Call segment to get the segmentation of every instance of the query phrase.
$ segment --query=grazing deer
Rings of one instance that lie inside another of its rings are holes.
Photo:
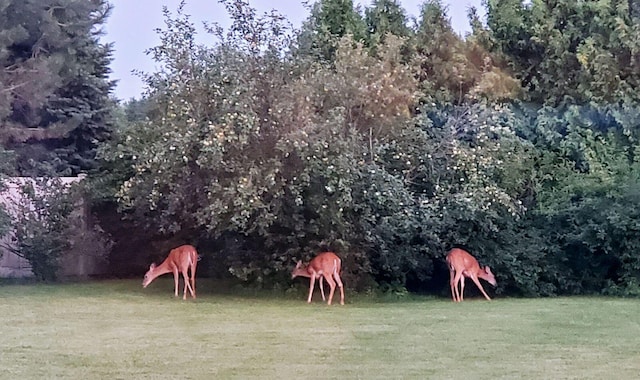
[[[488,266],[481,268],[478,262],[474,257],[464,250],[457,248],[453,248],[448,254],[446,259],[450,272],[450,284],[452,296],[454,302],[461,302],[463,299],[465,277],[471,278],[483,294],[487,300],[491,300],[480,283],[479,278],[484,279],[495,287],[497,284],[495,277]],[[458,283],[460,283],[460,288],[458,293]]]
[[[181,273],[185,283],[183,295],[183,300],[186,300],[187,289],[193,298],[196,298],[195,289],[195,278],[197,262],[199,259],[196,249],[190,245],[184,245],[171,250],[167,258],[158,266],[152,263],[144,277],[142,284],[145,289],[156,277],[168,273],[173,273],[175,286],[175,297],[178,297],[179,283],[179,274]]]
[[[292,272],[292,279],[298,276],[306,277],[310,278],[310,286],[308,299],[307,303],[311,303],[314,286],[317,278],[320,282],[320,285],[323,301],[325,300],[323,288],[323,280],[326,280],[330,287],[329,299],[327,304],[331,305],[336,285],[340,288],[341,298],[340,304],[344,306],[344,293],[343,284],[340,277],[341,267],[341,259],[335,253],[329,252],[325,252],[319,254],[310,261],[308,265],[304,266],[301,261],[298,261],[296,266]]]

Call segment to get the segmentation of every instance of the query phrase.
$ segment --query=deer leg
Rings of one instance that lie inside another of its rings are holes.
[[[191,270],[191,275],[192,291],[192,295],[195,300],[196,296],[195,277],[196,271],[197,261],[193,263]]]
[[[173,269],[174,283],[174,296],[177,297],[178,297],[179,285],[179,276],[178,269],[176,268]]]
[[[454,302],[460,302],[461,300],[460,292],[459,291],[458,285],[462,280],[462,287],[464,287],[463,278],[462,272],[459,272],[454,275],[452,282],[451,280],[452,292],[452,294]]]
[[[451,270],[450,271],[450,289],[452,297],[452,299],[455,303],[457,300],[457,285],[455,277],[455,271]]]
[[[323,281],[323,276],[320,276],[319,279],[319,283],[322,297],[323,301],[326,301],[325,295],[323,287],[324,279]]]
[[[186,294],[187,290],[189,290],[189,294],[194,298],[195,298],[195,294],[193,286],[193,270],[191,270],[191,276],[189,276],[189,269],[188,267],[183,270],[183,277],[185,285],[184,296],[183,294],[183,299],[186,299]]]
[[[312,299],[313,292],[314,286],[316,279],[315,273],[311,275],[310,280],[310,288],[308,298],[308,303],[311,303]]]
[[[474,276],[475,277],[470,277],[477,286],[485,297],[486,299],[490,301],[491,299],[487,294],[483,288],[478,278]]]
[[[464,298],[465,277],[464,275],[464,273],[460,278],[460,288],[459,301],[462,302]]]
[[[328,302],[328,303],[326,304],[331,305],[335,289],[336,285],[334,280],[333,279],[330,275],[325,275],[325,277],[324,277],[328,283],[330,287],[330,290]]]
[[[187,289],[191,288],[190,287],[189,278],[187,273],[185,272],[187,271],[183,271],[182,274],[184,284],[183,291],[183,300],[186,300],[186,297]]]
[[[184,281],[183,300],[186,300],[187,289],[190,293],[193,297],[193,290],[191,286],[187,268],[185,268],[182,273],[182,274]]]
[[[343,305],[344,305],[344,293],[343,284],[340,277],[338,273],[334,273],[333,276],[339,288],[341,295],[341,299],[340,304]]]

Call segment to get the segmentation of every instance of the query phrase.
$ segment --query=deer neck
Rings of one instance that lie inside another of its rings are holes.
[[[164,261],[159,265],[154,268],[153,273],[154,278],[164,274],[172,272],[172,267],[170,262],[169,259],[167,259]]]
[[[301,268],[296,272],[296,276],[311,278],[313,271],[310,267],[306,266],[308,267]]]

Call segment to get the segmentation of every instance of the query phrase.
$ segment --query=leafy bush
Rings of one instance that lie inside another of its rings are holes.
[[[510,0],[489,1],[489,25],[483,26],[472,9],[473,35],[463,41],[452,31],[441,3],[429,1],[423,6],[421,23],[412,33],[395,27],[402,14],[396,11],[394,28],[404,37],[388,35],[363,40],[376,45],[368,47],[346,28],[313,37],[314,28],[340,27],[340,8],[316,8],[302,36],[296,36],[276,13],[257,16],[245,1],[224,1],[234,22],[229,32],[212,25],[208,29],[218,40],[212,47],[195,43],[195,29],[181,6],[175,16],[165,9],[166,29],[160,32],[161,44],[149,51],[163,69],[144,77],[147,83],[146,117],[135,116],[100,153],[109,175],[98,181],[99,194],[114,194],[122,211],[151,232],[205,241],[218,249],[213,253],[235,277],[263,285],[285,282],[293,259],[308,259],[322,249],[336,250],[344,259],[347,283],[367,287],[373,283],[402,295],[407,289],[436,292],[447,288],[444,256],[451,247],[464,246],[482,262],[496,268],[498,291],[529,296],[585,293],[636,294],[640,276],[637,234],[639,216],[630,205],[638,203],[640,114],[626,86],[638,76],[621,69],[623,76],[596,73],[610,59],[593,53],[614,47],[613,23],[604,27],[605,42],[573,41],[560,33],[549,39],[519,41],[525,35],[555,31],[537,5],[527,8]],[[571,99],[604,99],[612,86],[617,105],[571,105]],[[580,4],[581,15],[602,14],[602,6]],[[628,58],[631,40],[626,34],[616,63]],[[551,93],[548,104],[563,104],[562,109],[542,106],[545,92]],[[370,12],[366,21],[375,26],[385,22]],[[520,96],[540,103],[500,102]],[[572,29],[588,32],[590,19]],[[627,19],[620,18],[620,36],[627,28]],[[533,16],[524,24],[514,21],[524,15]],[[575,67],[591,68],[576,76]],[[562,48],[536,51],[542,45]],[[508,70],[515,70],[522,88]],[[541,30],[532,23],[544,22]],[[501,2],[515,7],[497,7]]]
[[[33,273],[37,279],[45,281],[55,280],[58,275],[62,254],[71,246],[68,233],[69,227],[69,218],[75,206],[75,200],[67,188],[57,179],[26,181],[22,186],[19,197],[11,206],[15,215],[13,223],[14,240],[16,244],[15,253],[29,261]]]

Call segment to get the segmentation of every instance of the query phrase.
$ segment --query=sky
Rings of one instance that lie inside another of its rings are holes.
[[[155,30],[163,27],[162,7],[166,6],[174,14],[181,0],[109,0],[114,8],[104,28],[105,34],[101,41],[114,43],[114,49],[111,78],[118,81],[114,94],[118,99],[127,100],[131,98],[139,98],[145,88],[142,80],[133,72],[134,70],[150,73],[155,72],[156,64],[144,51],[159,44],[159,40]],[[226,28],[231,24],[223,5],[216,0],[186,0],[186,12],[197,27],[202,39],[206,36],[201,27],[203,21],[216,22]],[[275,9],[292,23],[295,28],[299,27],[309,14],[304,0],[249,0],[250,5],[261,14]],[[467,11],[472,5],[482,11],[481,0],[444,0],[443,2],[448,8],[448,15],[455,30],[462,34],[470,30],[467,18]],[[400,0],[401,4],[410,17],[417,17],[424,0]],[[353,3],[365,6],[371,5],[371,0],[357,1]]]

